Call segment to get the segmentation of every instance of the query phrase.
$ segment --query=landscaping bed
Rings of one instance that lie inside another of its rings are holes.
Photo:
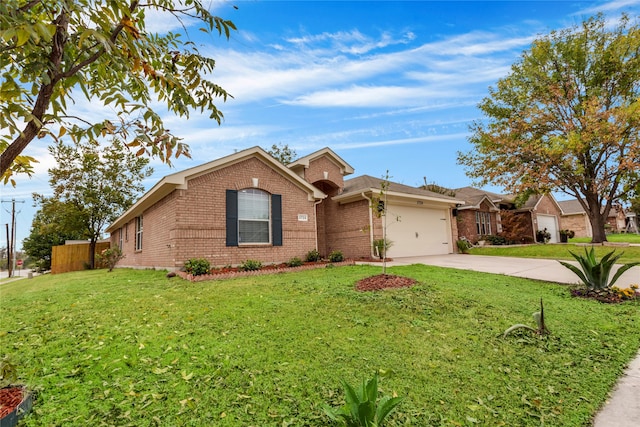
[[[352,259],[339,262],[320,261],[318,262],[307,262],[300,266],[292,267],[287,266],[286,263],[265,265],[256,270],[244,271],[239,267],[225,267],[211,270],[210,274],[196,275],[181,271],[175,273],[184,279],[194,282],[229,279],[238,277],[257,276],[273,274],[278,274],[288,272],[311,270],[321,268],[345,266],[356,264]]]

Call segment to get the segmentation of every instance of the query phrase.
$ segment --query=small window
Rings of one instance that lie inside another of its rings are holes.
[[[119,230],[118,246],[121,251],[123,247],[123,230],[121,227]]]
[[[240,244],[251,243],[270,243],[270,197],[268,193],[257,189],[247,189],[238,191],[238,241]]]
[[[136,218],[135,243],[135,250],[137,251],[141,251],[142,249],[143,227],[143,218],[144,217],[140,216]]]
[[[125,226],[125,242],[128,242],[129,240],[129,236],[128,223],[126,223]]]
[[[480,212],[476,211],[476,226],[478,235],[491,235],[491,229],[490,212]]]

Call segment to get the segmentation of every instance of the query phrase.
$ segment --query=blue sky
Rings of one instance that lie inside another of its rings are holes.
[[[238,28],[229,41],[188,27],[188,36],[199,45],[200,52],[216,59],[217,67],[211,78],[235,97],[218,105],[226,117],[221,126],[201,115],[193,114],[188,121],[166,115],[167,126],[191,146],[193,158],[175,160],[173,170],[155,160],[151,162],[156,172],[145,183],[147,190],[165,175],[256,145],[267,148],[274,144],[288,144],[300,157],[328,146],[354,167],[356,176],[365,174],[380,177],[388,170],[392,181],[419,186],[426,180],[454,189],[472,184],[456,161],[457,152],[471,149],[467,141],[469,123],[482,118],[476,106],[496,82],[509,73],[510,67],[537,36],[572,26],[602,11],[613,22],[625,11],[634,17],[640,15],[640,0],[596,1],[333,1],[262,1],[212,2],[212,12],[233,21]],[[47,169],[54,164],[47,153],[47,139],[34,141],[24,153],[40,159],[35,177],[18,179],[17,188],[2,187],[2,199],[25,200],[18,205],[17,228],[18,248],[29,231],[34,212],[30,193],[50,194]],[[74,114],[98,120],[108,117],[111,111],[77,98]],[[147,26],[149,31],[171,29],[172,22],[155,15]],[[7,202],[2,204],[0,224],[10,222]],[[490,191],[502,192],[501,188],[487,187]]]

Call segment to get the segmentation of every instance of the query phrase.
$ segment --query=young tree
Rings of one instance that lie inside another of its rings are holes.
[[[106,134],[118,135],[136,147],[137,155],[149,154],[169,163],[172,156],[189,155],[189,148],[163,126],[161,118],[150,106],[155,97],[172,113],[185,117],[193,110],[209,113],[211,118],[220,123],[223,116],[214,103],[217,98],[227,99],[228,94],[225,90],[207,79],[214,69],[215,61],[200,54],[194,43],[188,40],[187,26],[197,23],[207,33],[215,32],[228,38],[235,27],[233,23],[211,14],[207,9],[210,3],[197,0],[3,0],[0,4],[0,62],[2,66],[0,116],[0,151],[0,174],[6,184],[14,173],[30,173],[35,159],[20,154],[35,137],[71,135],[76,141],[82,138],[95,139]],[[68,107],[78,95],[112,108],[118,120],[90,123],[87,118],[73,116]],[[182,35],[169,32],[163,34],[147,33],[146,26],[151,13],[171,14],[184,29]]]
[[[511,74],[499,81],[479,106],[488,120],[475,122],[471,127],[473,134],[469,139],[475,151],[458,154],[458,161],[467,167],[469,176],[476,178],[481,185],[489,183],[504,186],[508,192],[528,192],[543,193],[555,190],[568,194],[578,199],[590,219],[593,231],[593,242],[606,241],[605,223],[612,205],[624,195],[625,188],[632,188],[639,184],[637,172],[640,168],[640,28],[624,16],[615,29],[609,30],[605,18],[601,15],[583,23],[581,27],[554,32],[535,41],[512,68]]]
[[[50,269],[51,263],[52,247],[64,244],[66,240],[86,239],[90,237],[84,228],[85,221],[81,212],[71,202],[63,202],[55,198],[34,194],[34,202],[40,206],[33,219],[30,234],[23,242],[23,249],[30,258],[35,261],[39,268],[46,270]]]
[[[83,231],[90,240],[90,269],[95,267],[95,246],[105,227],[117,218],[133,204],[143,189],[142,180],[152,174],[152,169],[147,167],[149,159],[144,157],[137,157],[120,141],[115,139],[103,148],[97,142],[69,145],[60,142],[49,149],[57,162],[57,166],[49,170],[50,182],[55,198],[63,202],[72,204],[78,210],[83,222]]]

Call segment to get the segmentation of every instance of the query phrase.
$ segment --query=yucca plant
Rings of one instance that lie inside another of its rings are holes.
[[[516,324],[507,329],[502,335],[506,338],[510,334],[519,329],[525,329],[530,331],[537,335],[544,336],[550,334],[550,332],[545,323],[543,301],[541,297],[540,302],[540,311],[533,313],[533,317],[537,325],[537,329],[524,324]]]
[[[338,408],[332,408],[325,405],[325,412],[332,420],[340,422],[347,427],[382,427],[384,419],[403,399],[399,397],[384,396],[377,402],[378,392],[378,374],[376,373],[373,378],[366,382],[363,380],[362,387],[357,390],[342,379],[342,382],[345,392],[345,404]]]
[[[609,282],[609,277],[615,263],[623,254],[623,252],[614,256],[615,250],[604,255],[599,262],[595,256],[595,251],[592,246],[588,252],[585,247],[585,256],[578,255],[570,251],[571,255],[579,262],[581,269],[575,266],[566,262],[558,261],[563,265],[575,273],[581,280],[589,290],[600,291],[610,288],[624,272],[637,265],[640,265],[640,262],[627,263],[621,266]]]

